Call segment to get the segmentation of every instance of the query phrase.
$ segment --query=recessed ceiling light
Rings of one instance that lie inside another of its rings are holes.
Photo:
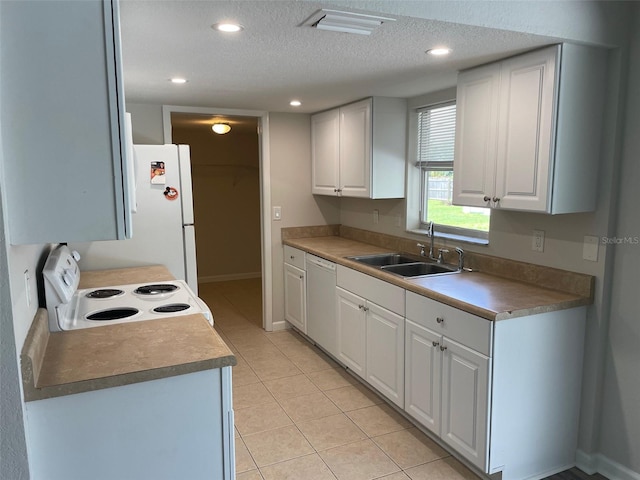
[[[187,80],[183,78],[172,78],[169,80],[173,83],[178,84],[182,84],[187,83]]]
[[[302,102],[298,100],[293,100],[288,103],[292,106],[297,107],[302,105]]]
[[[426,51],[427,54],[435,56],[441,56],[449,54],[451,51],[451,49],[444,47],[435,47],[437,48],[430,49]]]
[[[220,22],[212,25],[212,28],[215,30],[227,33],[231,33],[238,32],[245,28],[241,25],[237,24],[228,22]]]

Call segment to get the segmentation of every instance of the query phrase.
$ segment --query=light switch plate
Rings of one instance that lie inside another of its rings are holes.
[[[276,221],[280,221],[282,218],[281,207],[279,206],[274,206],[273,209],[273,220]]]
[[[583,249],[583,259],[590,261],[597,262],[598,258],[598,254],[599,238],[596,236],[584,236]]]

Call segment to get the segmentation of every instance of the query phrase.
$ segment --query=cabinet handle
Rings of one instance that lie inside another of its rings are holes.
[[[433,341],[432,342],[433,347],[437,347],[439,346],[439,342]]]
[[[447,350],[447,346],[442,346],[441,344],[440,349],[442,351],[443,351]]]
[[[500,198],[498,197],[493,197],[492,201],[495,203],[498,203],[500,200]]]
[[[444,323],[444,318],[442,317],[437,317],[436,320],[437,323],[440,324]]]
[[[365,308],[364,305],[358,305],[359,310],[363,310]]]
[[[301,275],[299,277],[301,280],[305,278],[303,277],[305,276]]]
[[[291,255],[290,258],[291,260],[295,259],[295,256]]]
[[[368,307],[364,307],[363,309],[365,312],[369,311],[369,308]]]
[[[491,201],[491,198],[489,196],[485,195],[483,199],[486,203],[487,202]]]

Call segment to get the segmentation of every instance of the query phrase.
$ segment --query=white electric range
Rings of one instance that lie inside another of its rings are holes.
[[[50,254],[43,268],[44,284],[50,331],[58,331],[90,328],[121,323],[159,319],[170,316],[176,316],[200,313],[213,325],[213,317],[206,303],[196,296],[185,281],[176,280],[144,284],[129,284],[90,289],[78,289],[80,278],[80,270],[77,262],[80,258],[77,252],[71,252],[67,246],[59,245]]]

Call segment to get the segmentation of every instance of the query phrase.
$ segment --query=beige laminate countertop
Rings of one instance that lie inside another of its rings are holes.
[[[79,330],[49,333],[46,309],[39,308],[21,354],[25,400],[29,401],[78,393],[235,365],[237,360],[229,348],[201,314],[186,315],[138,322],[124,323]],[[82,272],[81,288],[89,288],[161,281],[174,279],[165,268],[158,266],[101,271]]]
[[[493,321],[559,310],[591,304],[592,299],[561,291],[542,288],[534,285],[507,279],[479,272],[464,272],[457,274],[405,279],[361,263],[345,258],[351,256],[384,253],[389,253],[388,249],[336,236],[325,236],[282,240],[285,244],[319,256],[402,287],[408,290]]]

